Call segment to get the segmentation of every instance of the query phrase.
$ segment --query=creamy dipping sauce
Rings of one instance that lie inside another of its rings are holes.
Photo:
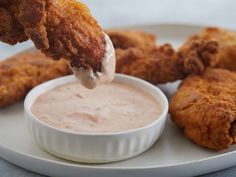
[[[116,62],[115,55],[115,51],[112,43],[109,37],[105,34],[104,33],[106,43],[105,54],[105,55],[102,62],[101,72],[98,72],[94,73],[92,69],[77,68],[73,67],[72,69],[75,76],[80,82],[83,86],[89,89],[93,89],[100,85],[109,84],[114,79]]]
[[[57,87],[41,95],[36,99],[31,108],[32,113],[40,120],[47,124],[57,128],[79,133],[91,133],[114,132],[118,132],[142,127],[155,121],[161,114],[163,110],[161,104],[149,94],[142,90],[133,86],[123,84],[114,82],[108,85],[103,85],[93,90],[89,90],[80,85],[80,83],[75,82]]]

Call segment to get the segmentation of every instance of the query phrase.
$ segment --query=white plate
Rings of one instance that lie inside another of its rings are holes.
[[[159,140],[150,150],[135,158],[125,161],[114,163],[99,165],[90,165],[74,163],[57,158],[49,154],[40,148],[33,140],[30,136],[24,120],[23,109],[23,104],[20,103],[16,105],[0,111],[0,156],[12,163],[29,170],[42,174],[57,177],[90,177],[94,176],[99,177],[134,177],[141,177],[146,176],[150,177],[165,176],[172,176],[176,177],[181,176],[193,176],[215,171],[236,165],[236,146],[232,146],[229,150],[218,152],[213,152],[202,148],[192,143],[185,138],[182,133],[172,122],[168,121],[164,133]],[[190,35],[199,31],[203,28],[199,26],[179,25],[154,25],[152,26],[147,26],[135,27],[136,29],[140,29],[157,34],[159,43],[168,42],[172,43],[177,47]],[[161,88],[164,89],[167,94],[171,95],[176,89],[176,84],[172,84],[162,85]]]

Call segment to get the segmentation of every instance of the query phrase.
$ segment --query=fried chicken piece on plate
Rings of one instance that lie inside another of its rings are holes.
[[[0,63],[0,108],[8,106],[18,101],[22,100],[31,89],[36,86],[46,81],[59,77],[71,74],[71,72],[68,61],[62,59],[62,60],[58,61],[54,61],[39,52],[34,51],[30,52],[25,52],[12,57],[1,62]]]
[[[219,61],[216,67],[236,71],[236,32],[231,31],[217,28],[205,28],[201,33],[191,36],[185,44],[180,48],[179,53],[185,57],[190,57],[188,56],[192,53],[196,52],[197,48],[195,46],[196,43],[206,43],[215,42],[218,44],[219,48],[218,52],[216,54],[217,60]]]
[[[204,55],[200,57],[194,57],[190,59],[184,58],[175,51],[170,44],[165,44],[159,47],[156,43],[156,38],[154,35],[142,32],[134,31],[111,30],[106,32],[110,37],[113,43],[116,50],[116,72],[126,74],[133,76],[141,78],[154,84],[158,84],[163,83],[170,82],[183,79],[188,75],[194,74],[198,74],[204,72],[207,67],[214,66],[217,62],[215,57],[218,47],[216,43],[200,44],[199,52],[204,53]]]
[[[107,30],[106,32],[109,36],[115,48],[123,49],[132,48],[130,47],[138,48],[142,48],[155,47],[156,45],[156,36],[152,34],[146,33],[142,31],[132,30],[133,31],[127,30]]]
[[[183,129],[185,136],[196,143],[204,147],[214,150],[223,150],[228,148],[232,145],[236,143],[236,73],[227,70],[221,69],[210,69],[206,71],[206,72],[199,76],[190,76],[184,80],[179,89],[172,99],[170,106],[171,119],[175,122],[177,126]]]
[[[70,60],[73,67],[92,68],[94,72],[100,71],[102,66],[102,61],[105,54],[105,49],[106,45],[105,36],[102,30],[96,21],[91,15],[88,8],[84,5],[74,0],[13,0],[6,2],[0,0],[0,40],[7,43],[12,44],[26,40],[28,38],[32,40],[37,48],[47,55],[57,60],[64,58]]]
[[[116,57],[117,59],[116,72],[133,76],[143,79],[153,84],[157,84],[175,81],[183,78],[184,76],[181,70],[181,65],[180,67],[178,61],[176,58],[174,49],[168,44],[160,47],[155,47],[143,50],[139,48],[129,48],[124,50],[122,49],[116,49]]]

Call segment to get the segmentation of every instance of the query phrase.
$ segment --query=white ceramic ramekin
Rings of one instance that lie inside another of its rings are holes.
[[[168,109],[168,102],[166,96],[156,87],[147,82],[140,79],[124,75],[117,74],[114,81],[117,82],[132,85],[140,88],[151,94],[153,97],[161,103],[163,110],[162,116],[157,116],[155,121],[147,126],[132,130],[115,133],[74,133],[52,127],[41,121],[31,113],[31,107],[37,97],[42,94],[52,89],[57,86],[76,81],[75,76],[69,76],[49,81],[38,86],[31,91],[27,96],[24,104],[25,112],[25,116],[27,120],[29,129],[33,137],[40,146],[48,152],[64,159],[86,163],[105,163],[123,160],[136,156],[150,148],[162,134],[166,120]]]

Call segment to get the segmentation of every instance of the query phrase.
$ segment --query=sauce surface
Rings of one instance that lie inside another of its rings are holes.
[[[163,110],[161,104],[149,94],[138,88],[132,86],[114,82],[108,85],[103,85],[93,90],[89,90],[81,86],[79,82],[75,82],[57,87],[41,95],[36,99],[31,108],[33,114],[40,120],[47,124],[57,128],[79,133],[94,133],[119,132],[142,127],[155,121],[159,117]]]

